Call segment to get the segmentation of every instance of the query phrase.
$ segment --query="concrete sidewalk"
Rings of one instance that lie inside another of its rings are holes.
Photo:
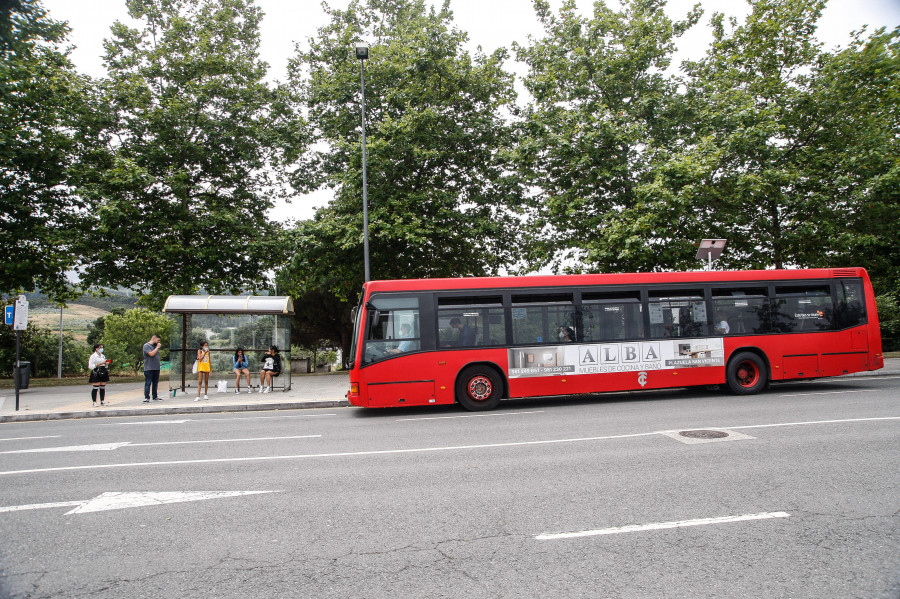
[[[107,385],[106,406],[93,406],[91,400],[92,385],[86,382],[82,385],[38,387],[20,390],[19,411],[15,410],[15,389],[0,389],[0,423],[7,422],[119,416],[153,415],[297,409],[307,408],[349,406],[345,396],[349,388],[349,375],[345,372],[313,375],[293,375],[291,391],[274,390],[265,394],[258,393],[258,387],[248,394],[242,387],[242,393],[235,395],[233,375],[228,380],[230,386],[227,393],[215,393],[216,378],[210,380],[209,399],[195,402],[196,392],[190,387],[184,394],[178,389],[174,395],[169,390],[169,381],[161,381],[159,388],[160,401],[143,402],[143,383],[111,383]]]
[[[255,388],[252,393],[235,394],[231,386],[226,393],[211,392],[208,400],[194,401],[195,395],[193,388],[184,393],[177,391],[174,396],[168,391],[169,383],[165,380],[160,382],[160,396],[163,400],[143,404],[143,383],[113,383],[107,386],[107,406],[92,407],[90,394],[92,386],[87,382],[82,385],[47,387],[34,387],[20,391],[19,412],[15,411],[15,393],[13,389],[0,390],[0,423],[98,417],[181,414],[339,407],[349,406],[346,396],[349,386],[348,372],[312,375],[295,375],[292,379],[292,390],[259,394]],[[900,358],[885,359],[885,368],[875,371],[851,374],[845,377],[873,377],[900,374]],[[215,386],[216,379],[211,381],[211,391]],[[229,385],[233,385],[233,379],[229,379]]]

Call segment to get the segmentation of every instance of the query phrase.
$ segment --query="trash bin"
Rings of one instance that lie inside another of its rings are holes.
[[[19,389],[29,389],[30,373],[30,362],[26,361],[19,361],[20,366],[14,368],[14,378]]]

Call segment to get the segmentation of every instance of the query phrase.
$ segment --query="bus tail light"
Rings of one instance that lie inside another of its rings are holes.
[[[351,382],[350,385],[350,394],[354,395],[358,395],[359,393],[359,383]]]

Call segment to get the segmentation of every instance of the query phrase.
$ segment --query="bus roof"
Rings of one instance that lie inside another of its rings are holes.
[[[724,271],[695,271],[556,275],[415,279],[370,281],[365,285],[370,292],[418,291],[442,291],[476,289],[549,288],[603,285],[633,285],[754,281],[775,281],[856,277],[868,278],[865,269],[860,267],[849,268]]]

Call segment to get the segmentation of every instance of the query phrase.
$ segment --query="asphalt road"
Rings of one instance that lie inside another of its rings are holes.
[[[0,597],[324,597],[490,597],[886,597],[900,596],[900,376],[782,384],[757,397],[739,398],[712,391],[689,390],[506,402],[495,413],[473,414],[447,408],[368,411],[352,408],[271,412],[0,424]],[[705,430],[695,439],[678,433]]]

